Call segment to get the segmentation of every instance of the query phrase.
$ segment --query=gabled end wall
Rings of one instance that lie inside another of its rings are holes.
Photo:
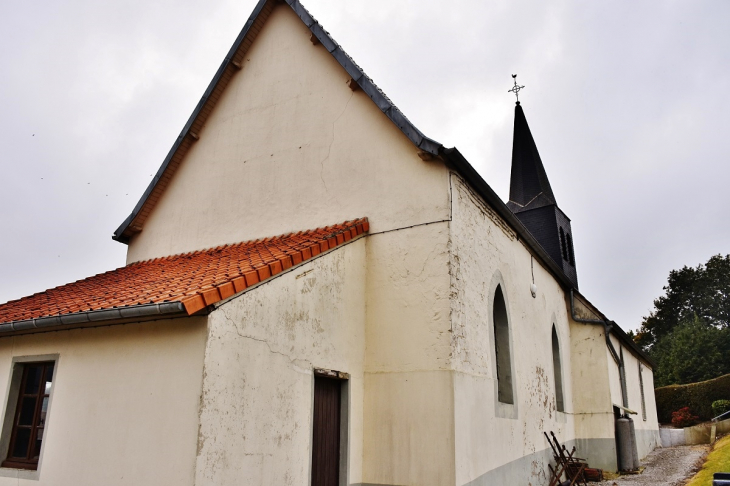
[[[415,146],[361,89],[353,91],[347,84],[351,77],[322,44],[313,45],[310,31],[288,5],[277,3],[247,53],[240,70],[232,77],[202,129],[146,221],[141,232],[130,239],[127,261],[132,262],[316,227],[368,215],[373,233],[448,218],[448,172],[440,160],[422,161]]]

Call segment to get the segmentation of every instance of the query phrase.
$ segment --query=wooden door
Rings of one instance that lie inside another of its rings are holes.
[[[340,414],[341,396],[341,380],[315,376],[314,400],[313,435],[312,464],[312,477],[311,486],[339,486],[340,449],[340,432],[341,418]]]

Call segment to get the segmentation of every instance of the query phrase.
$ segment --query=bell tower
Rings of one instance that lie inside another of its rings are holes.
[[[578,285],[574,253],[572,232],[570,220],[558,206],[523,110],[518,100],[515,109],[512,160],[509,201],[507,206],[525,226],[554,261],[563,271],[577,289]]]

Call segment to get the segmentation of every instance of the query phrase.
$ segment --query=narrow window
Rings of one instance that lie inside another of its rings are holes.
[[[514,404],[513,394],[511,362],[509,340],[509,326],[505,301],[502,291],[501,286],[497,286],[493,304],[493,318],[495,343],[496,365],[498,388],[498,400],[503,403]]]
[[[645,399],[645,395],[643,381],[643,376],[642,371],[643,367],[640,361],[638,365],[639,373],[639,380],[641,400],[642,414],[642,418],[645,422],[647,420],[646,409]]]
[[[557,411],[564,412],[564,406],[563,389],[562,380],[562,370],[559,343],[555,325],[552,326],[552,346],[553,364],[555,388],[555,393],[556,407]]]
[[[560,227],[559,230],[561,253],[564,260],[568,261],[568,252],[566,242],[565,233],[562,227]]]
[[[565,237],[567,245],[567,254],[568,258],[567,259],[572,266],[576,265],[575,264],[573,245],[572,238],[570,234],[566,232]]]
[[[33,470],[37,469],[46,423],[54,369],[54,362],[41,362],[39,363],[22,363],[22,372],[12,427],[7,458],[2,462],[2,467],[29,469]]]
[[[622,363],[619,367],[620,381],[622,391],[622,395],[623,405],[627,408],[629,402],[628,393],[626,385],[626,374],[625,363],[623,355],[623,347],[619,345],[619,363]]]

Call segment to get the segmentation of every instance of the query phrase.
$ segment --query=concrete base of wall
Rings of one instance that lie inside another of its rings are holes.
[[[543,450],[527,455],[496,468],[461,486],[481,486],[523,484],[549,484],[549,472],[546,464],[554,464],[552,450],[548,448]],[[615,439],[611,438],[596,438],[592,439],[577,439],[566,442],[565,445],[569,450],[576,446],[577,456],[587,459],[590,467],[597,468],[613,472],[617,470]],[[637,439],[640,457],[644,449],[643,457],[659,445],[659,431],[645,430],[637,430]],[[398,485],[362,483],[357,483],[350,486],[400,486]],[[535,482],[536,476],[539,482]],[[652,445],[651,449],[646,449]]]
[[[684,437],[686,445],[709,444],[711,440],[711,425],[700,425],[698,426],[689,427],[684,429]]]
[[[636,430],[636,436],[638,455],[640,460],[642,460],[657,447],[662,447],[662,443],[659,430]]]
[[[660,428],[660,434],[662,447],[672,447],[681,445],[685,445],[684,429],[680,429]]]
[[[662,447],[669,447],[685,445],[710,444],[711,440],[711,432],[712,424],[703,424],[695,426],[681,429],[664,428],[660,428],[661,440]],[[730,418],[716,423],[716,435],[723,434],[730,432]]]
[[[554,464],[552,450],[548,448],[525,456],[487,472],[463,486],[481,486],[517,484],[535,484],[535,465],[543,464],[544,475],[538,476],[542,480],[539,484],[549,484],[549,472],[546,464]],[[590,466],[610,471],[616,471],[616,458],[615,441],[612,437],[603,439],[581,439],[568,441],[565,445],[569,451],[575,445],[579,457],[588,459]]]
[[[659,430],[659,434],[662,439],[662,447],[673,447],[685,444],[684,439],[684,429],[668,429],[663,427]]]

